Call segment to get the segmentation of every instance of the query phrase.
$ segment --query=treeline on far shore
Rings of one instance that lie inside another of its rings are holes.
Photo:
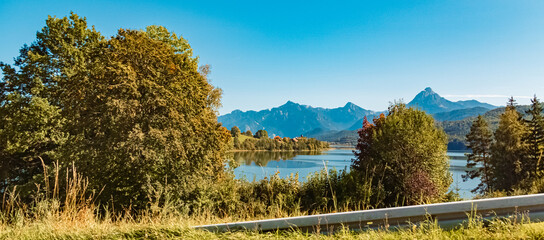
[[[231,135],[233,139],[233,150],[247,150],[252,151],[256,150],[279,151],[318,151],[329,148],[329,143],[320,141],[314,138],[309,138],[301,136],[293,138],[276,136],[269,138],[267,130],[259,130],[254,134],[249,130],[242,133],[238,127],[236,126],[231,128]]]

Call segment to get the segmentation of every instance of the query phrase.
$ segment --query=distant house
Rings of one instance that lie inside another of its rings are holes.
[[[298,142],[298,137],[296,137],[291,140],[294,142]]]

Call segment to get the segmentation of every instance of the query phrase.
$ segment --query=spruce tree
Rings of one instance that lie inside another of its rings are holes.
[[[532,104],[530,109],[525,112],[529,115],[529,119],[525,121],[528,127],[528,131],[525,140],[527,143],[527,160],[524,166],[525,171],[529,173],[532,177],[536,177],[535,174],[539,172],[542,168],[542,164],[541,159],[544,147],[544,117],[542,116],[542,112],[543,108],[542,105],[535,95],[533,99],[531,99]]]
[[[481,194],[490,191],[490,182],[493,178],[490,163],[490,150],[492,142],[492,133],[486,120],[480,115],[474,121],[471,126],[470,133],[465,136],[468,143],[468,148],[472,150],[472,152],[467,154],[467,170],[465,175],[463,175],[463,180],[465,181],[469,179],[479,178],[481,182],[472,192]],[[477,165],[480,164],[481,168]]]
[[[510,98],[504,113],[501,114],[498,129],[494,132],[495,140],[491,147],[491,162],[494,179],[491,187],[496,190],[511,190],[521,182],[526,176],[523,169],[524,161],[524,154],[526,150],[526,144],[523,138],[527,133],[527,128],[523,121],[519,112],[517,112],[514,99]]]

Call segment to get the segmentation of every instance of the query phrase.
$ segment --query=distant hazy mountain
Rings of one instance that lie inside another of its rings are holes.
[[[499,119],[499,115],[504,111],[504,107],[489,110],[485,108],[476,107],[476,108],[463,109],[433,114],[433,117],[437,120],[436,124],[444,130],[448,136],[448,149],[453,150],[462,150],[466,149],[465,135],[469,133],[472,122],[478,114],[482,115],[489,123],[493,131],[497,127]],[[348,130],[340,131],[326,131],[322,129],[309,132],[305,135],[309,137],[313,137],[319,140],[353,145],[357,144],[357,139],[358,137],[357,130],[363,123],[356,123],[353,127]],[[518,110],[522,113],[529,108],[526,106],[518,106]]]
[[[361,128],[364,115],[372,122],[373,117],[381,113],[364,109],[350,102],[343,107],[328,109],[303,105],[289,101],[283,105],[275,108],[259,111],[249,111],[245,112],[237,110],[223,116],[219,116],[218,121],[228,128],[237,126],[243,131],[251,130],[254,134],[257,130],[263,129],[267,130],[270,136],[275,135],[293,137],[303,135],[325,141],[355,144],[357,140],[357,129]],[[473,100],[452,102],[442,97],[430,88],[426,89],[418,94],[406,105],[422,109],[432,115],[446,131],[450,138],[450,142],[455,141],[456,146],[463,147],[464,135],[471,120],[475,116],[485,114],[495,116],[500,110],[495,106]]]
[[[330,109],[322,108],[317,108],[288,101],[287,103],[275,108],[259,111],[249,111],[245,112],[237,110],[223,116],[219,116],[218,121],[229,129],[234,126],[238,126],[243,131],[251,130],[253,132],[264,128],[271,135],[294,137],[316,129],[326,129],[329,131],[338,131],[346,129],[365,116],[374,114],[374,111],[366,110],[350,102],[343,107]]]
[[[475,108],[465,109],[466,112],[475,114],[461,119],[454,119],[461,116],[457,114],[463,115],[464,110],[456,110],[449,112],[439,113],[432,115],[436,118],[441,118],[446,115],[450,120],[441,121],[437,120],[436,124],[445,131],[448,136],[448,150],[462,150],[466,149],[466,145],[465,136],[469,133],[472,122],[475,120],[478,114],[482,115],[488,122],[492,130],[495,130],[498,126],[500,116],[504,111],[504,107],[497,108],[480,113],[479,111],[484,109]],[[306,134],[310,137],[313,137],[319,140],[355,145],[358,137],[357,130],[352,130],[350,131],[313,131]],[[516,106],[521,115],[526,115],[526,111],[531,107],[523,104],[523,106]]]
[[[362,126],[362,125],[364,118],[361,118],[353,124],[353,125],[346,129],[347,130],[354,131],[352,130],[357,130],[363,127]],[[372,119],[377,116],[383,112],[375,112],[375,114],[373,114],[367,115],[367,120],[371,122],[372,122]]]
[[[433,118],[434,117],[436,121],[450,121],[461,120],[466,118],[484,114],[489,111],[490,111],[490,109],[483,107],[473,107],[475,108],[459,109],[446,112],[441,112],[433,114]]]
[[[437,125],[444,129],[449,139],[449,149],[462,149],[466,143],[465,136],[470,132],[470,128],[473,122],[476,118],[475,116],[471,116],[460,120],[444,121],[438,122]],[[488,122],[489,126],[493,131],[497,129],[499,124],[500,116],[505,110],[505,107],[500,107],[486,112],[482,114],[483,118]],[[526,111],[530,109],[530,105],[519,105],[515,107],[522,116],[527,117]],[[453,147],[450,145],[457,145]]]
[[[413,100],[408,103],[408,106],[413,107],[419,108],[430,114],[452,111],[452,110],[465,109],[479,107],[485,108],[489,110],[496,108],[497,107],[490,104],[484,103],[474,100],[461,101],[453,102],[446,99],[442,97],[436,93],[429,87],[415,96]]]

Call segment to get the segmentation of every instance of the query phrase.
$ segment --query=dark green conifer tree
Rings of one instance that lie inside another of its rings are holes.
[[[527,148],[526,144],[523,138],[527,133],[527,127],[524,123],[519,112],[516,109],[514,98],[510,98],[504,113],[501,114],[498,128],[494,134],[495,140],[491,147],[491,162],[494,179],[490,187],[491,187],[495,190],[504,190],[509,191],[520,184],[522,180],[526,177],[523,167],[525,152]]]
[[[477,119],[473,121],[469,134],[466,135],[466,139],[468,143],[468,148],[472,150],[472,152],[467,154],[467,167],[466,174],[462,176],[464,181],[471,179],[478,178],[482,181],[479,184],[472,192],[482,194],[489,191],[490,183],[493,178],[490,163],[490,150],[492,142],[492,133],[486,120],[480,115],[478,115]]]
[[[527,150],[526,161],[524,165],[525,171],[529,173],[531,176],[536,177],[536,173],[543,169],[542,167],[543,165],[541,160],[544,147],[544,117],[542,116],[542,112],[543,108],[542,105],[535,95],[533,99],[531,99],[531,108],[525,112],[529,115],[529,119],[525,121],[528,127],[528,131],[525,137],[527,144],[528,149]]]

